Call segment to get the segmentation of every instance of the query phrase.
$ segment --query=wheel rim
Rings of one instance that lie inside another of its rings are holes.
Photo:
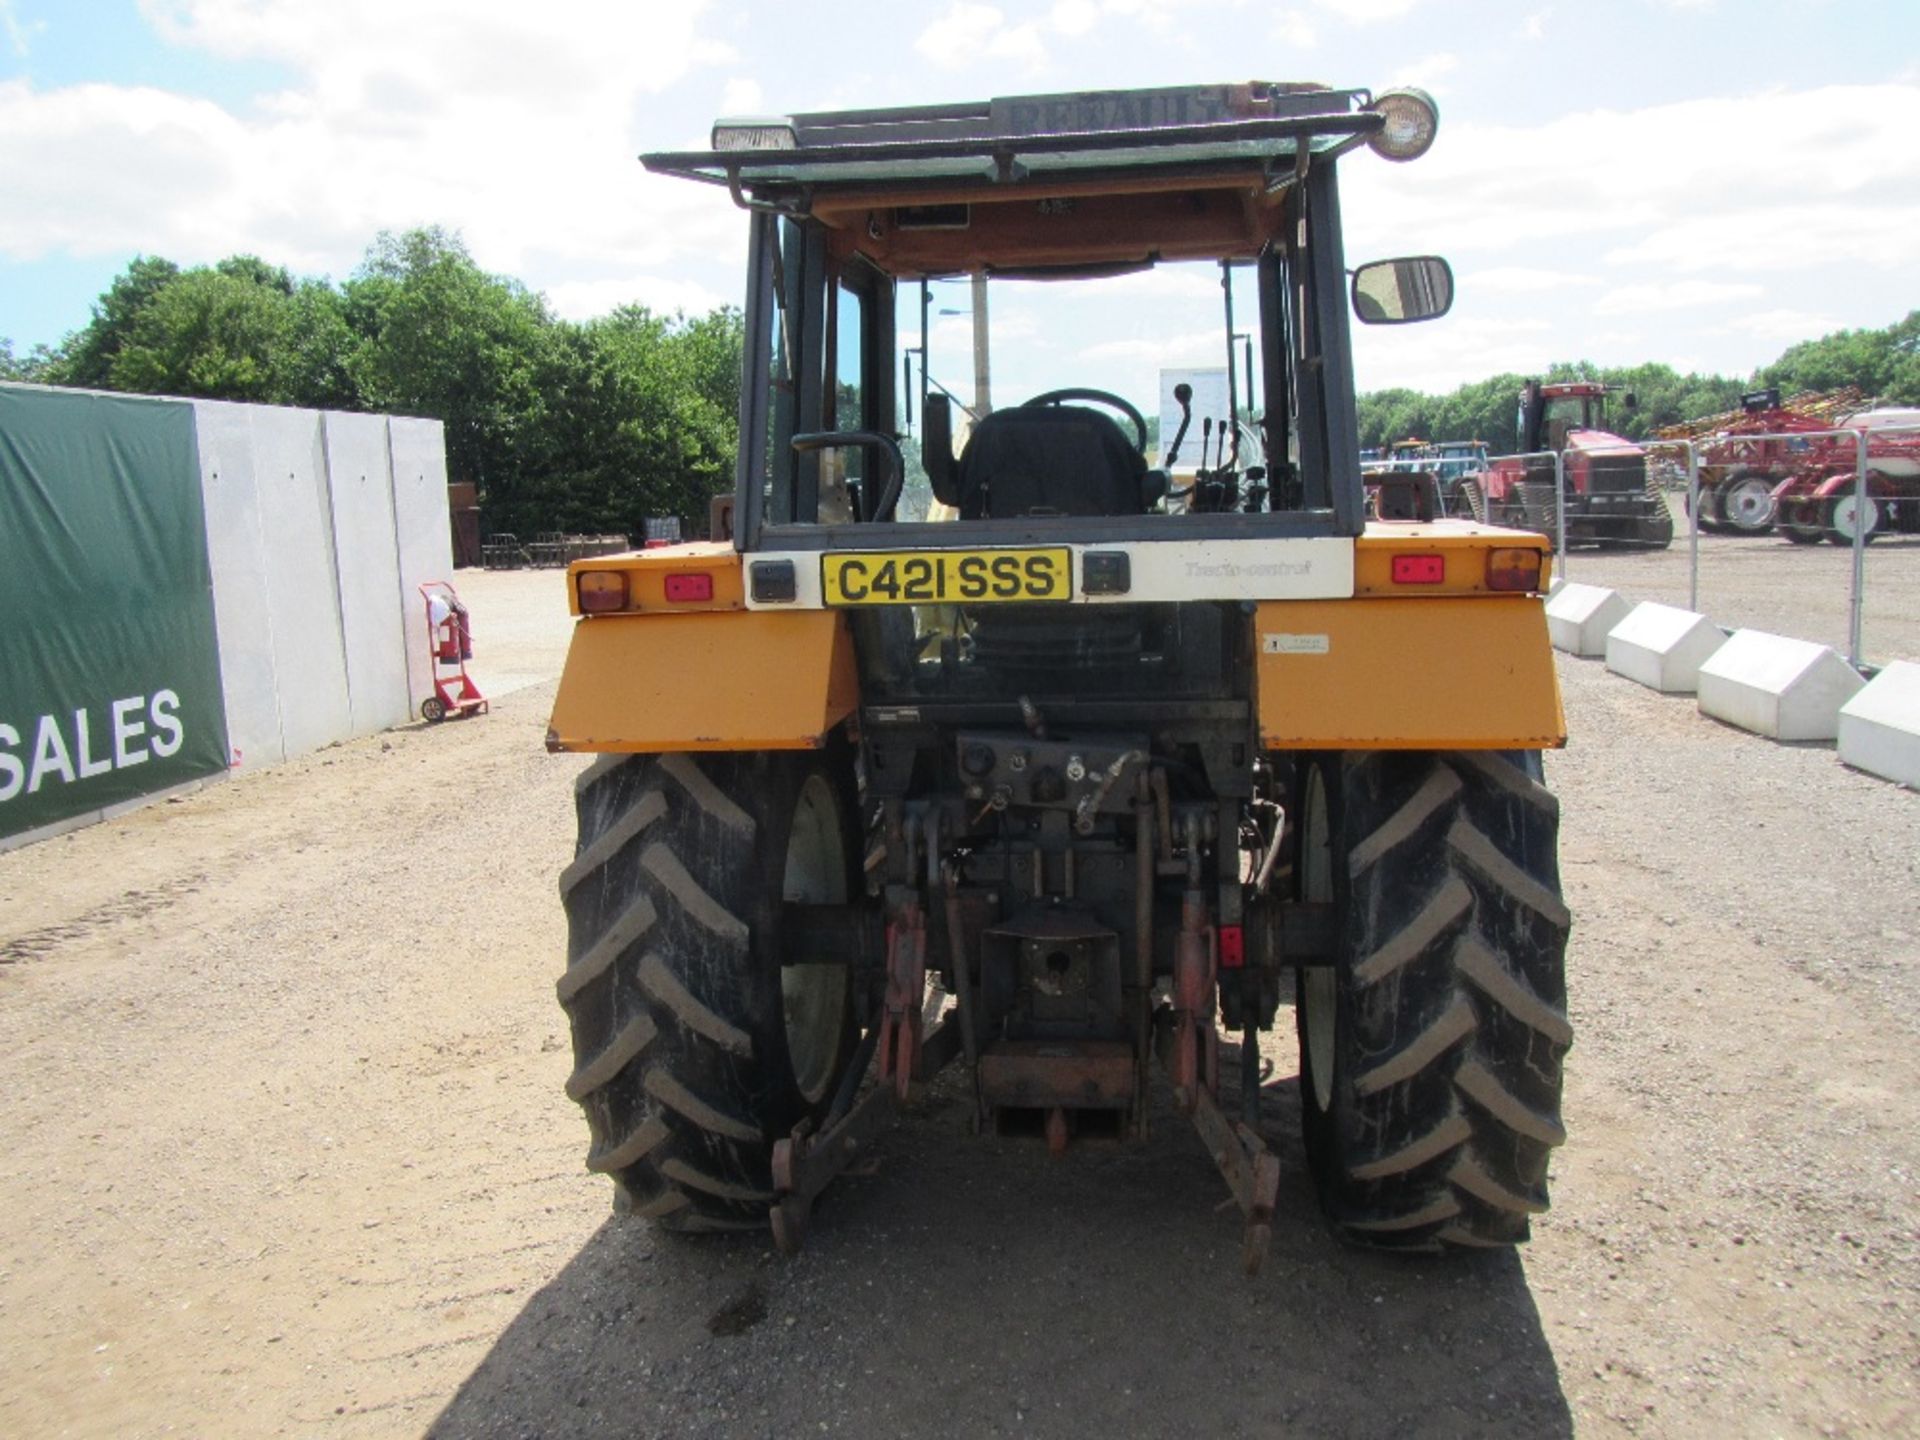
[[[1322,965],[1302,968],[1302,1020],[1306,1043],[1309,1079],[1316,1108],[1323,1113],[1331,1108],[1337,1019],[1337,979],[1332,967]],[[1308,771],[1302,823],[1301,899],[1308,904],[1333,902],[1333,871],[1325,785],[1321,770],[1314,768]]]
[[[1831,514],[1831,525],[1835,531],[1850,541],[1855,536],[1855,514],[1856,500],[1854,496],[1848,495],[1835,499]],[[1863,517],[1865,534],[1872,535],[1878,527],[1878,507],[1873,498],[1869,496],[1864,503]]]
[[[1744,530],[1757,530],[1765,528],[1774,518],[1774,505],[1769,488],[1764,480],[1756,477],[1739,481],[1729,488],[1724,497],[1724,512],[1729,522]]]
[[[796,1086],[811,1105],[822,1099],[838,1065],[844,1032],[848,995],[848,967],[844,964],[809,964],[784,967],[780,976],[788,1056]],[[783,897],[786,901],[814,904],[842,904],[848,899],[845,842],[837,798],[827,779],[814,774],[802,786],[791,825],[783,881]]]

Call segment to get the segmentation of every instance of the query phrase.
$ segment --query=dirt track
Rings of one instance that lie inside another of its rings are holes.
[[[1195,1139],[1168,1115],[1145,1150],[1085,1148],[1056,1163],[1037,1145],[969,1139],[953,1097],[939,1092],[823,1205],[808,1254],[780,1263],[754,1238],[691,1244],[608,1218],[606,1185],[581,1171],[586,1128],[561,1089],[570,1061],[551,987],[563,945],[552,875],[571,848],[570,761],[540,752],[550,685],[514,690],[484,719],[352,743],[0,859],[0,1148],[0,1434],[19,1435],[1173,1434],[1913,1434],[1920,1410],[1920,797],[1841,769],[1828,750],[1750,740],[1578,661],[1563,666],[1575,742],[1548,765],[1566,808],[1562,863],[1577,924],[1570,960],[1576,1040],[1553,1209],[1523,1255],[1406,1264],[1339,1249],[1316,1225],[1299,1158],[1290,1037],[1276,1031],[1266,1113],[1288,1168],[1269,1270],[1243,1282],[1222,1185]],[[550,598],[551,576],[462,579],[500,673],[549,674],[557,626],[521,608]]]

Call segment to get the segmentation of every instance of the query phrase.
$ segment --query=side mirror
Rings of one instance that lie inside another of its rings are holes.
[[[1454,293],[1453,276],[1448,261],[1436,256],[1389,259],[1363,265],[1353,272],[1351,288],[1352,304],[1358,319],[1367,324],[1404,324],[1440,317],[1450,310]]]

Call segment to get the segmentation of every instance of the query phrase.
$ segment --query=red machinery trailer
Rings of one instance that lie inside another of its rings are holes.
[[[1692,438],[1698,446],[1700,529],[1758,536],[1775,527],[1793,543],[1811,544],[1823,539],[1850,546],[1855,528],[1856,444],[1850,436],[1831,432],[1856,426],[1870,432],[1867,453],[1867,502],[1862,512],[1868,541],[1883,532],[1920,533],[1920,410],[1871,409],[1860,391],[1805,392],[1782,402],[1777,387],[1744,395],[1741,410],[1661,431],[1662,438]]]

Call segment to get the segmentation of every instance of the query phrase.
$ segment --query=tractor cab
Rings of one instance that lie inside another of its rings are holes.
[[[1544,384],[1533,380],[1521,392],[1516,428],[1522,452],[1565,451],[1574,432],[1582,431],[1606,435],[1608,386],[1597,382],[1567,382]],[[1632,408],[1636,399],[1630,392],[1623,397],[1625,407]]]

